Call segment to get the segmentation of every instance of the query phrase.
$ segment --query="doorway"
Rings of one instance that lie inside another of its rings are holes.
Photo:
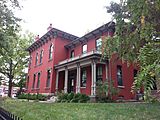
[[[69,71],[69,72],[68,76],[69,74],[68,79],[68,92],[67,90],[68,93],[75,92],[76,92],[76,70]]]

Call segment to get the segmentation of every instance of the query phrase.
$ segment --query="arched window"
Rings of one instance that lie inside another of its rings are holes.
[[[50,87],[51,75],[51,69],[50,69],[48,70],[47,71],[47,76],[46,87]]]
[[[52,59],[53,55],[53,44],[51,44],[49,48],[49,59]]]
[[[72,50],[70,54],[70,58],[74,58],[74,50]]]
[[[40,65],[42,63],[43,55],[43,50],[41,50],[40,55]]]
[[[87,75],[86,67],[85,69],[84,67],[81,71],[81,87],[86,87]]]
[[[37,81],[37,88],[41,87],[40,86],[40,79],[41,73],[39,71]]]
[[[33,78],[32,89],[34,89],[35,85],[36,78],[36,74],[34,74]]]
[[[36,58],[35,65],[38,65],[38,53],[36,53]]]
[[[102,43],[102,39],[100,38],[96,40],[96,49],[97,51],[101,51]]]
[[[123,86],[122,71],[122,66],[119,66],[118,64],[117,69],[117,76],[118,86]]]
[[[87,52],[87,44],[84,44],[82,47],[82,54],[88,53]]]

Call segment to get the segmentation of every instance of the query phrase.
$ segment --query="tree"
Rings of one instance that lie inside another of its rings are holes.
[[[7,40],[9,41],[8,47],[7,49],[3,49],[2,51],[2,55],[0,57],[0,73],[4,74],[8,79],[9,77],[9,87],[8,96],[11,97],[11,93],[12,87],[14,81],[12,80],[17,80],[21,77],[23,77],[24,70],[27,66],[28,61],[29,57],[28,53],[25,49],[31,44],[33,39],[33,35],[31,34],[29,34],[22,37],[22,36],[10,37],[11,38]],[[24,78],[21,78],[22,79]]]
[[[1,50],[4,49],[8,48],[7,47],[8,42],[7,39],[8,41],[8,36],[15,36],[16,33],[19,27],[18,23],[20,20],[19,18],[15,17],[12,11],[13,11],[13,8],[20,8],[19,3],[17,0],[1,0],[0,3],[0,49],[1,47],[0,52],[1,55]]]
[[[140,89],[143,85],[144,89],[144,92],[146,96],[150,94],[150,92],[153,87],[153,81],[157,81],[157,86],[160,79],[160,40],[160,28],[157,26],[160,26],[160,1],[158,0],[121,0],[119,4],[117,3],[112,2],[108,8],[107,6],[107,12],[112,14],[114,21],[115,19],[116,25],[116,29],[115,36],[111,38],[106,38],[104,47],[105,51],[103,56],[104,58],[108,57],[110,58],[114,52],[118,52],[119,58],[127,60],[130,62],[136,62],[140,64],[140,70],[138,75],[133,85],[133,89],[135,90]]]

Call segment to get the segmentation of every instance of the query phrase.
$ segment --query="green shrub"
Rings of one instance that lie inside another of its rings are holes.
[[[78,94],[70,93],[62,93],[58,94],[58,101],[56,102],[71,102],[76,103],[81,102],[79,103],[84,103],[90,100],[89,96],[88,96],[84,94],[76,93]]]
[[[36,100],[45,101],[47,98],[47,96],[40,94],[23,94],[25,93],[18,95],[19,96],[16,98],[21,99]]]
[[[67,99],[69,102],[73,99],[74,95],[74,93],[72,92],[68,94]]]
[[[96,101],[99,102],[103,102],[101,103],[106,102],[111,102],[115,101],[113,100],[113,96],[114,96],[118,95],[119,91],[119,89],[114,86],[113,80],[110,80],[110,84],[107,79],[105,82],[99,81],[97,81],[96,90]]]
[[[77,102],[81,103],[85,103],[90,100],[89,96],[85,95],[86,94],[81,94],[79,97],[79,101]]]

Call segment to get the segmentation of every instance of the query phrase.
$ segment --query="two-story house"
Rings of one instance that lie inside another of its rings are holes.
[[[47,33],[40,38],[36,39],[36,41],[27,49],[30,54],[30,59],[28,72],[27,85],[27,92],[32,93],[52,94],[56,94],[57,92],[62,90],[66,93],[72,92],[77,93],[81,93],[86,94],[93,97],[96,95],[96,82],[99,80],[103,81],[112,79],[116,87],[120,88],[119,96],[123,96],[125,100],[126,99],[133,99],[134,95],[131,93],[131,89],[137,69],[136,65],[132,64],[128,65],[127,62],[120,60],[116,61],[116,54],[109,60],[101,62],[101,50],[102,42],[106,36],[113,36],[115,29],[115,22],[110,22],[92,31],[81,37],[76,36],[60,30],[50,27]]]

